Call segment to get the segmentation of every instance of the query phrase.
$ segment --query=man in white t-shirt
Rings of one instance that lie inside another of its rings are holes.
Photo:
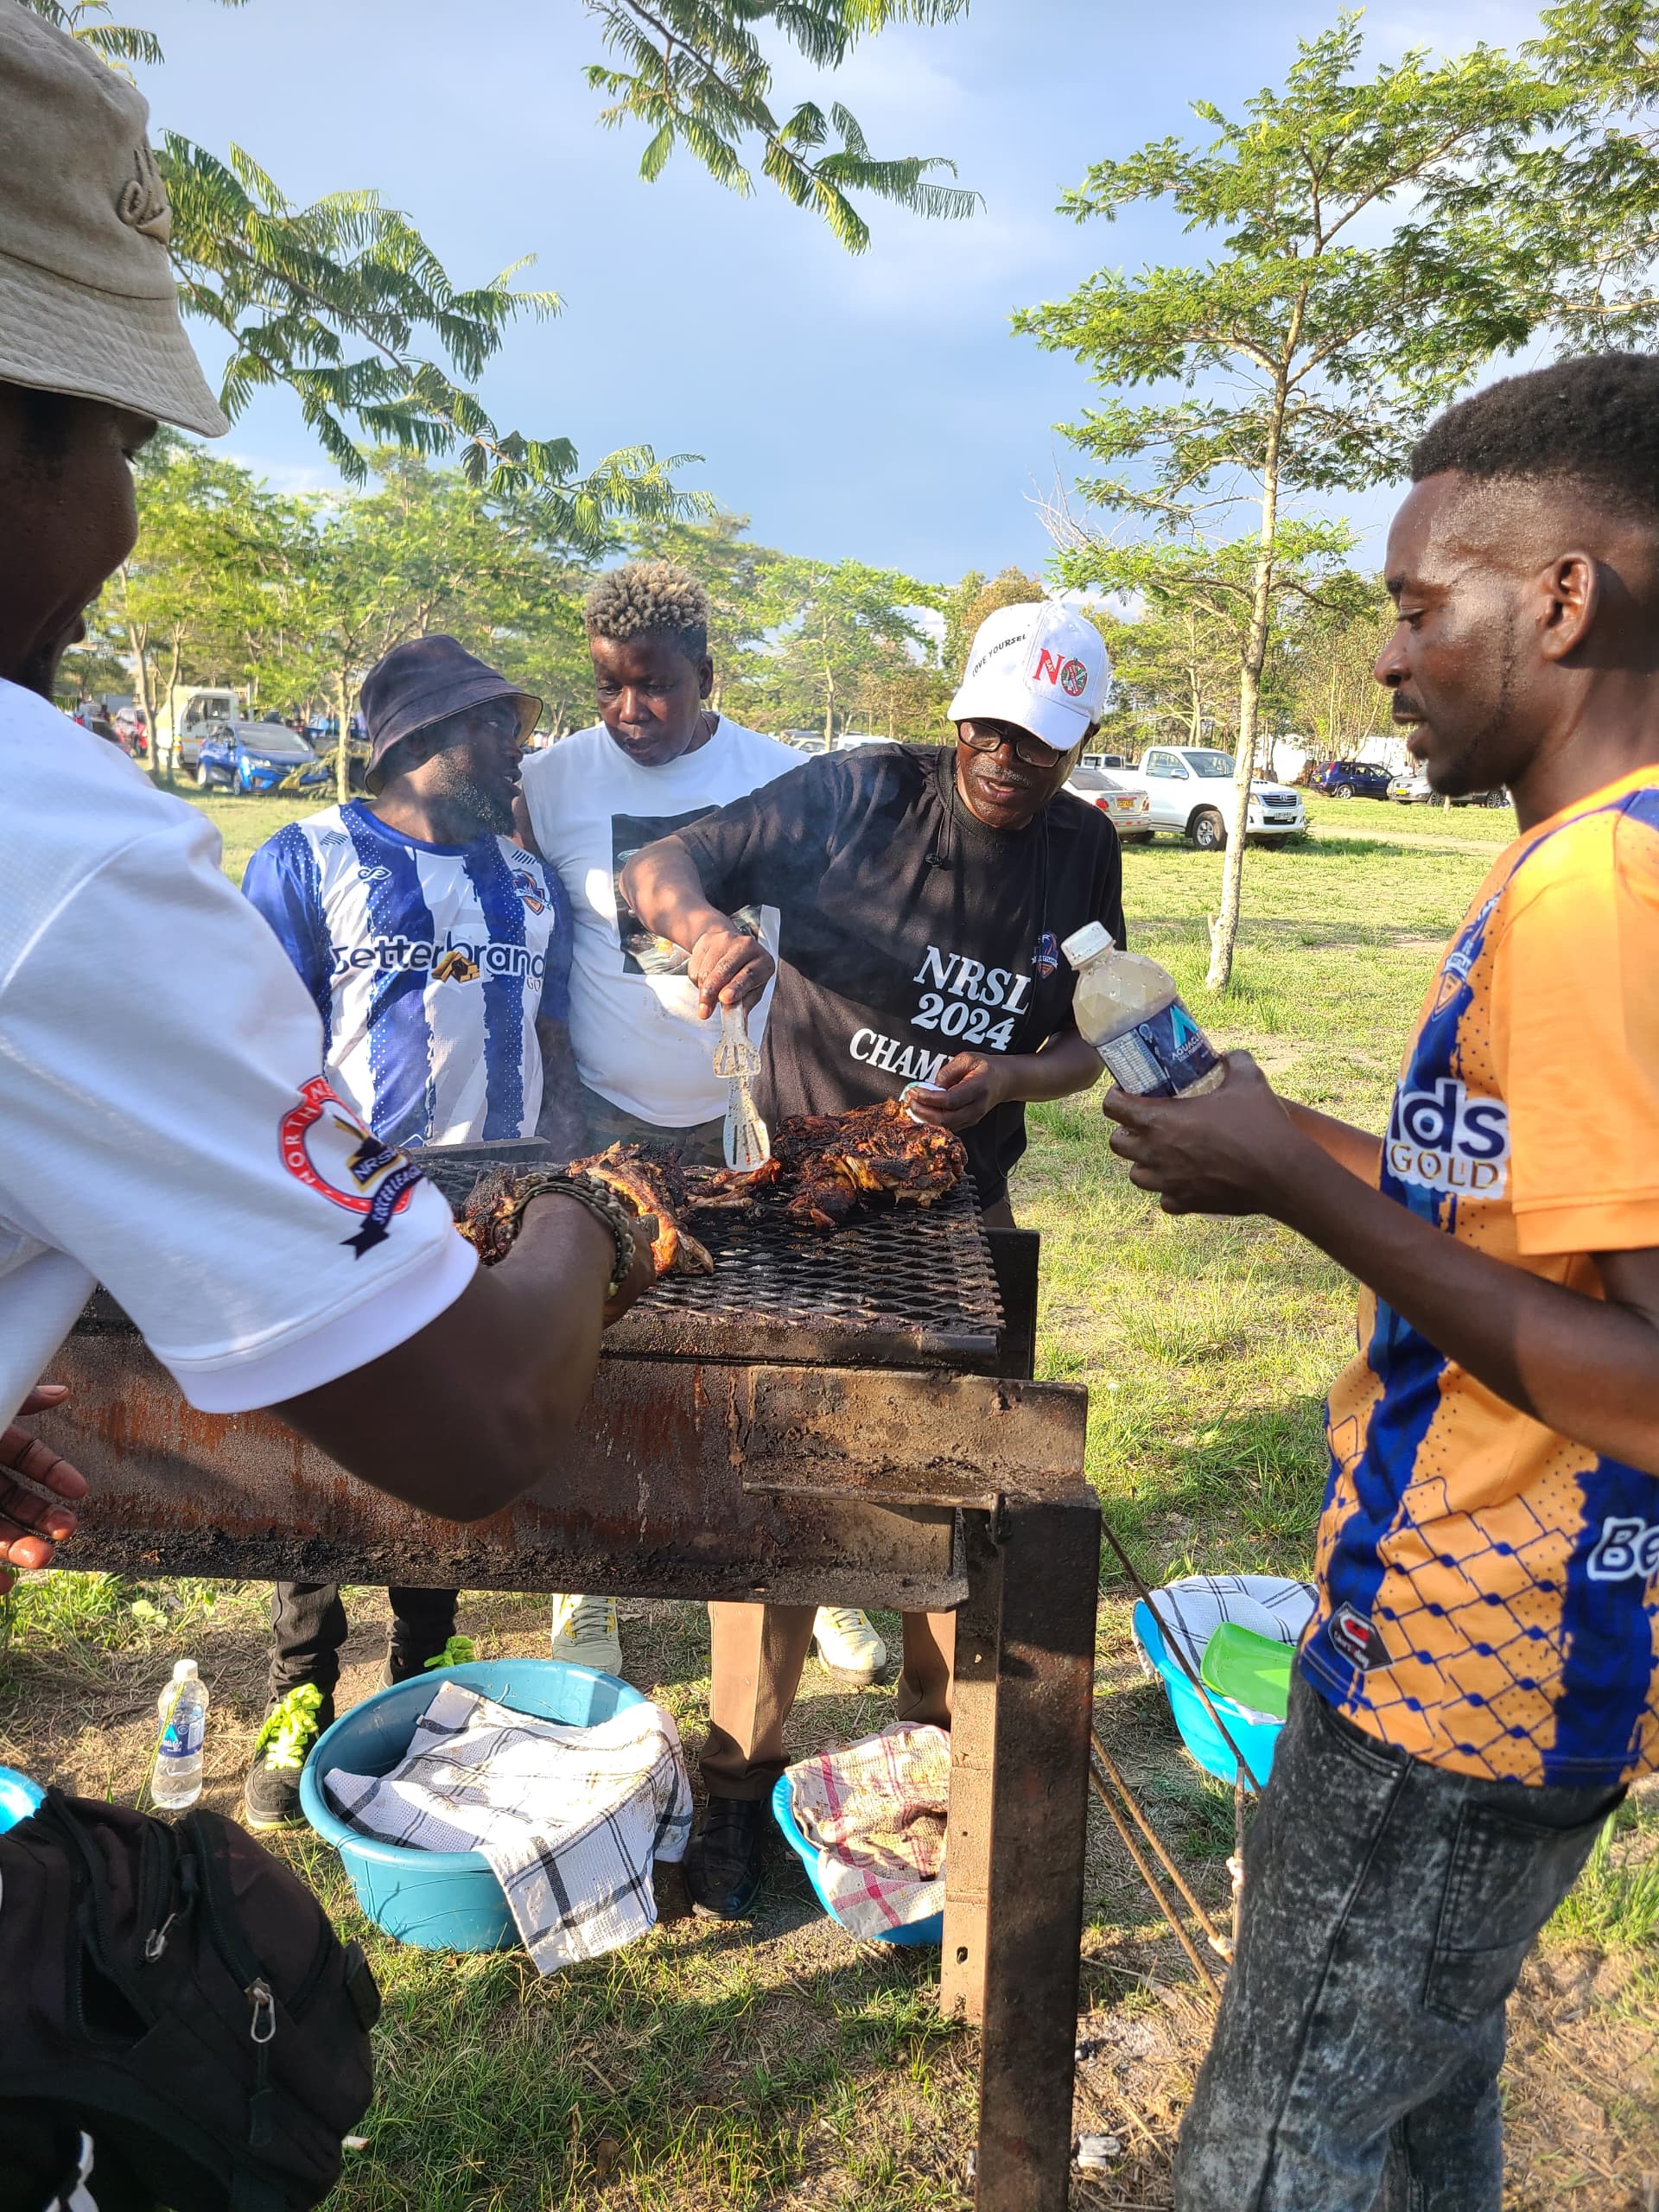
[[[623,899],[619,879],[632,854],[801,766],[794,748],[741,727],[708,705],[714,686],[706,590],[688,570],[666,563],[632,563],[605,574],[588,595],[583,613],[594,664],[600,721],[524,760],[519,834],[560,874],[571,903],[574,929],[569,1021],[590,1152],[620,1140],[671,1140],[686,1160],[721,1164],[727,1084],[713,1073],[713,1042],[681,949],[645,930]],[[561,1656],[615,1671],[621,1662],[613,1599],[555,1599],[555,1651]],[[886,1649],[861,1611],[823,1608],[816,1624],[820,1656],[842,1677],[868,1683],[886,1663]],[[739,916],[776,953],[779,938],[777,910],[760,906]],[[761,1040],[770,995],[749,1014],[750,1037]],[[755,1718],[757,1738],[769,1724]]]
[[[94,1287],[106,1284],[195,1408],[220,1415],[269,1407],[349,1471],[423,1510],[469,1521],[501,1510],[556,1469],[592,1383],[604,1321],[650,1281],[649,1251],[587,1185],[537,1198],[504,1264],[481,1271],[439,1194],[329,1092],[320,1014],[271,931],[220,871],[219,836],[194,808],[155,789],[142,768],[52,706],[61,655],[85,633],[84,611],[133,548],[137,523],[129,461],[163,419],[209,436],[226,428],[183,334],[166,245],[170,215],[137,92],[86,49],[22,7],[0,15],[0,1466],[25,1469],[28,1432],[8,1429]],[[27,2212],[70,2193],[81,2146],[47,2135],[40,2158],[13,2153],[2,2196]],[[16,1560],[12,1484],[0,1477],[0,1538]],[[13,2032],[0,1986],[0,2062]],[[77,2203],[105,2196],[97,2164]]]

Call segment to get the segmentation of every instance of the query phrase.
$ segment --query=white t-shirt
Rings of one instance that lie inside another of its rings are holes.
[[[573,1052],[582,1082],[624,1110],[658,1127],[683,1128],[715,1119],[726,1109],[728,1085],[711,1071],[718,1026],[696,1019],[696,994],[685,976],[686,955],[665,940],[647,935],[624,906],[619,887],[621,870],[634,851],[803,766],[795,749],[721,717],[708,743],[662,766],[644,767],[629,760],[600,723],[524,759],[523,785],[537,846],[564,880],[575,925],[569,1020]],[[763,907],[746,915],[776,955],[778,911]],[[771,991],[749,1017],[749,1036],[760,1041]]]
[[[409,1338],[454,1301],[477,1263],[439,1194],[334,1097],[322,1077],[323,1042],[318,1011],[270,929],[220,872],[219,834],[188,805],[155,789],[137,764],[23,689],[0,681],[0,1427],[9,1421],[69,1330],[96,1279],[107,1286],[198,1408],[231,1413],[272,1404],[353,1370]]]

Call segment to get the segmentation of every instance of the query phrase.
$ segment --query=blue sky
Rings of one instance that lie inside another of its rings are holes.
[[[931,580],[1044,561],[1048,546],[1032,503],[1072,461],[1054,426],[1084,404],[1088,387],[1077,365],[1009,333],[1014,307],[1065,296],[1090,269],[1180,252],[1179,232],[1156,211],[1080,227],[1053,212],[1060,192],[1096,159],[1196,125],[1186,104],[1201,96],[1235,110],[1336,12],[1300,0],[1179,0],[1160,6],[1109,0],[976,0],[967,21],[940,31],[887,33],[861,49],[834,84],[881,153],[949,154],[988,204],[970,222],[929,225],[874,203],[872,248],[855,258],[760,179],[748,201],[723,191],[682,154],[653,186],[638,178],[640,133],[601,130],[581,70],[601,54],[593,22],[574,0],[259,0],[234,10],[198,0],[136,0],[127,13],[158,30],[168,61],[140,74],[154,119],[218,149],[238,142],[296,198],[370,185],[413,216],[458,282],[476,281],[527,253],[537,264],[522,281],[562,293],[563,315],[512,334],[483,390],[501,424],[575,439],[585,461],[633,441],[704,457],[682,474],[751,518],[754,537],[795,551],[891,565]],[[1368,12],[1366,35],[1379,55],[1421,41],[1448,50],[1525,36],[1534,11],[1510,0],[1404,0]],[[226,448],[285,488],[328,480],[296,407],[283,396],[263,396],[234,429]],[[1392,501],[1382,493],[1354,510],[1372,540]]]

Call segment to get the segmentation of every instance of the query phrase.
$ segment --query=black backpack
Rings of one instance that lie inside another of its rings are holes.
[[[168,2212],[304,2212],[326,2196],[339,2177],[342,2138],[368,2107],[372,2085],[369,2032],[379,2013],[379,1996],[359,1946],[340,1944],[319,1903],[295,1876],[236,1824],[199,1807],[174,1823],[53,1789],[34,1815],[0,1837],[0,2101],[53,2108],[120,2158]]]

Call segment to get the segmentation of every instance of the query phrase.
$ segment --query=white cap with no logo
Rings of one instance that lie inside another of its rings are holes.
[[[211,436],[229,427],[210,390],[182,327],[168,247],[171,222],[169,204],[147,137],[148,105],[135,89],[73,40],[12,0],[0,12],[0,381],[105,401]]]
[[[988,615],[976,632],[961,684],[949,707],[949,719],[1002,721],[1026,730],[1063,752],[1079,744],[1103,714],[1110,664],[1102,635],[1087,620],[1058,601],[1046,601],[1003,607]]]

